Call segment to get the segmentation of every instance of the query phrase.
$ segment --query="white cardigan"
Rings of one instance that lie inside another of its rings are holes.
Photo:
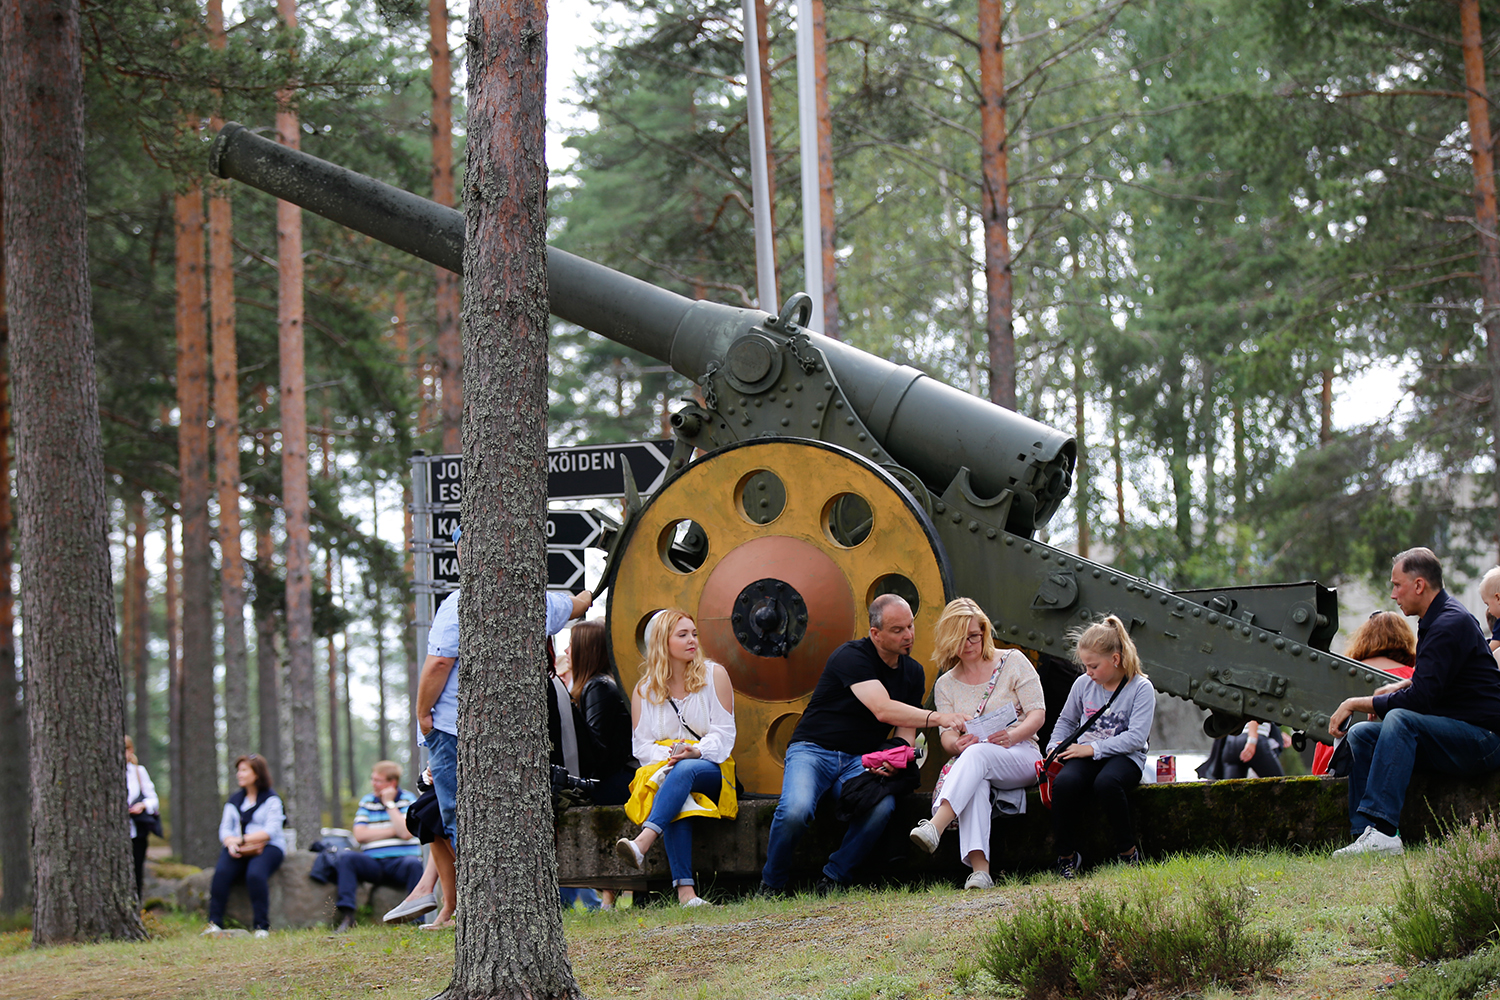
[[[637,692],[641,697],[640,718],[632,733],[633,755],[642,766],[667,759],[670,755],[669,747],[655,745],[658,740],[696,740],[698,750],[704,759],[720,765],[731,756],[736,736],[734,714],[724,708],[715,692],[716,662],[707,661],[707,682],[703,688],[677,701],[675,709],[670,699],[659,704],[650,702],[638,686]],[[700,735],[695,737],[688,727]]]

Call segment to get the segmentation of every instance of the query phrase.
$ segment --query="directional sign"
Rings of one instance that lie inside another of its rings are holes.
[[[455,553],[451,551],[445,552],[436,552],[432,554],[433,564],[433,574],[432,578],[434,583],[447,585],[451,589],[457,589],[460,581],[459,564]]]
[[[584,561],[582,551],[577,550],[548,548],[548,590],[567,590],[576,592],[584,587]]]
[[[622,466],[628,461],[639,493],[643,495],[654,493],[665,478],[674,442],[655,440],[612,445],[592,446],[548,450],[548,497],[553,500],[572,499],[615,498],[624,496]]]
[[[430,538],[434,541],[442,543],[451,543],[452,533],[460,524],[460,514],[456,511],[448,511],[444,512],[434,512],[429,515],[431,524]]]
[[[549,549],[581,549],[597,544],[602,534],[602,525],[591,511],[549,511],[546,532],[546,542]]]
[[[462,455],[442,455],[434,457],[428,464],[428,502],[432,504],[457,506],[461,503],[462,487]]]

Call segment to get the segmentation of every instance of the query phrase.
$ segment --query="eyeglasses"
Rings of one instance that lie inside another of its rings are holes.
[[[983,638],[983,633],[978,633],[969,635],[965,639],[965,645],[974,643],[981,642]]]

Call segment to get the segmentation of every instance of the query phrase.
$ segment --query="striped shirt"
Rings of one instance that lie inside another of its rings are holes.
[[[362,850],[365,855],[376,858],[421,855],[421,845],[415,837],[406,839],[388,838],[368,842],[362,845]],[[391,822],[384,804],[371,792],[361,799],[355,816],[354,825],[379,825]],[[405,789],[399,789],[394,803],[404,817],[411,803],[416,800],[416,795]]]

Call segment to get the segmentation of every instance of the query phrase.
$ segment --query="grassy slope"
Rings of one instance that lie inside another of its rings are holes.
[[[1126,894],[1146,878],[1187,890],[1200,878],[1243,882],[1255,898],[1256,922],[1292,929],[1298,939],[1297,955],[1282,970],[1249,990],[1253,996],[1321,998],[1369,995],[1383,979],[1400,971],[1381,949],[1382,915],[1402,871],[1402,861],[1336,863],[1324,853],[1184,856],[1137,870],[1101,869],[1074,886],[1046,876],[1007,882],[992,892],[965,894],[947,887],[855,893],[828,900],[805,897],[783,902],[743,901],[704,911],[650,906],[608,914],[569,914],[566,926],[575,973],[588,996],[647,998],[824,998],[850,1000],[985,995],[996,986],[985,977],[969,978],[982,938],[995,919],[1046,893],[1069,898],[1081,887]],[[445,986],[452,966],[453,936],[365,925],[344,938],[313,931],[277,933],[269,941],[199,939],[200,925],[175,915],[154,922],[158,936],[146,943],[31,950],[27,932],[0,935],[0,998],[286,997],[429,997]],[[1426,862],[1419,850],[1405,862],[1416,870]]]

